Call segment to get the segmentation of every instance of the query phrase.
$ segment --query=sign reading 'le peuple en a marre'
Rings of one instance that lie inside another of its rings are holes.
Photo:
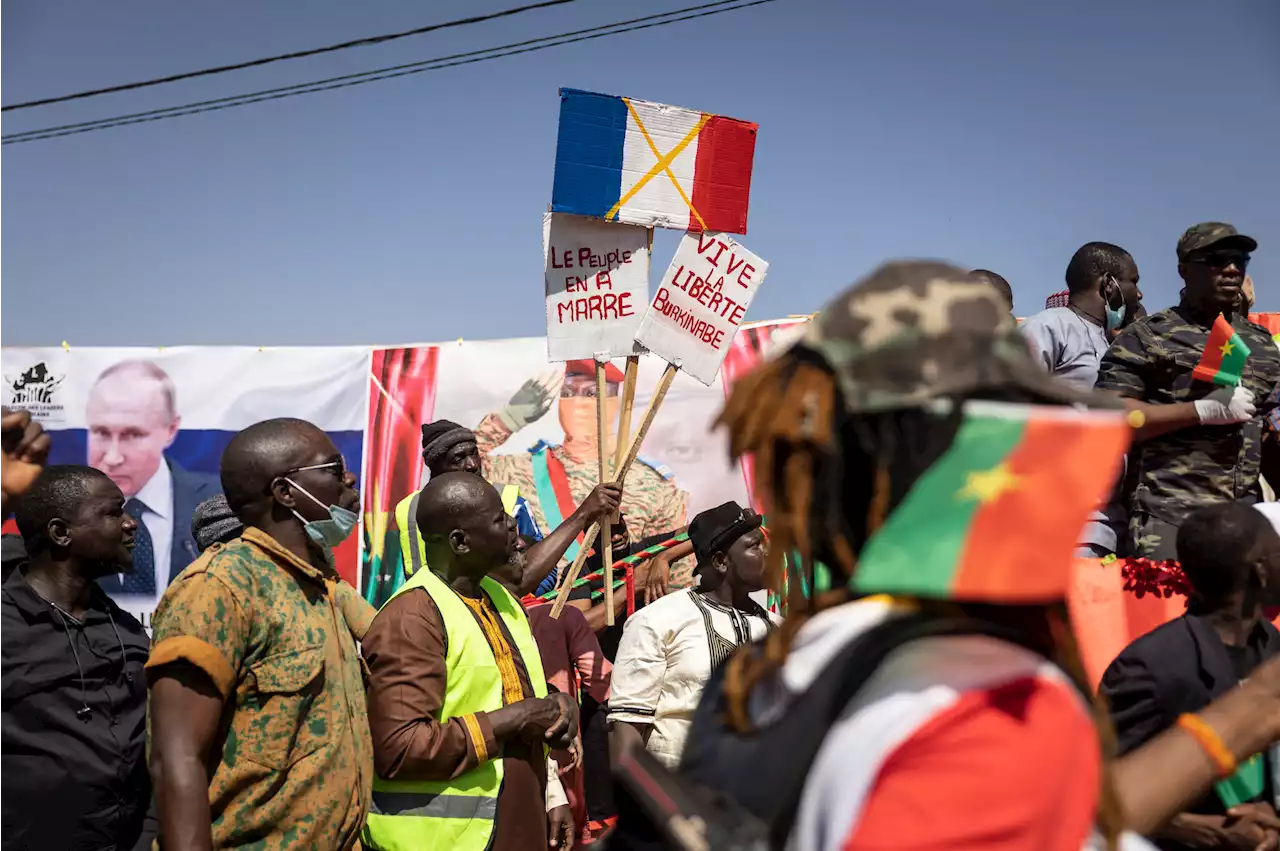
[[[641,353],[634,335],[648,303],[649,234],[646,228],[565,214],[545,213],[543,226],[548,358],[552,362],[605,357],[609,359]]]

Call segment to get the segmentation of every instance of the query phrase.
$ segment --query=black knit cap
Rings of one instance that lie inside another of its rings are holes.
[[[439,420],[422,426],[422,451],[424,463],[430,468],[434,469],[436,464],[455,446],[461,443],[475,440],[474,431],[449,420]]]
[[[422,441],[421,445],[424,450],[440,437],[451,431],[464,428],[458,424],[451,421],[442,419],[429,424],[425,424],[421,427],[422,435]]]

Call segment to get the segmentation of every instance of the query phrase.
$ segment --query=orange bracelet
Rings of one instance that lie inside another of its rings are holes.
[[[1237,760],[1223,742],[1215,730],[1198,715],[1191,713],[1184,713],[1177,718],[1176,724],[1194,738],[1218,768],[1219,776],[1224,779],[1233,775],[1237,769]]]

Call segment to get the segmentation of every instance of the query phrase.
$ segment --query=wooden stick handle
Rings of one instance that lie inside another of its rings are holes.
[[[661,377],[643,416],[638,430],[631,442],[622,464],[615,472],[614,482],[622,483],[637,455],[640,447],[669,388],[677,371],[677,367],[669,363]],[[564,578],[551,612],[551,618],[559,618],[574,582],[577,580],[587,556],[587,551],[593,546],[600,529],[599,524],[593,524],[588,530],[581,545],[577,556]]]
[[[598,482],[603,483],[610,480],[608,449],[609,426],[607,414],[607,387],[606,372],[607,364],[597,360],[596,364],[598,471]],[[614,625],[613,607],[612,534],[610,517],[606,516],[601,522],[601,534],[603,538],[603,551],[602,570],[604,581],[604,594],[606,609],[606,623],[610,626]]]
[[[637,457],[641,445],[650,428],[663,399],[668,391],[678,369],[674,364],[668,364],[665,369],[651,398],[644,414],[637,432],[631,442],[626,455],[621,465],[615,470],[614,481],[622,483]]]
[[[635,391],[638,368],[639,356],[629,356],[626,360],[625,374],[621,398],[621,407],[613,467],[614,471],[621,466],[629,442],[631,422],[634,406]]]
[[[594,544],[599,532],[599,526],[592,523],[583,539],[576,558],[565,574],[551,612],[551,617],[558,619],[567,601],[568,596],[581,571],[587,557],[588,552]]]

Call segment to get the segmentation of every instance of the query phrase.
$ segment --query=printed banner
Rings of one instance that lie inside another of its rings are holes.
[[[445,418],[474,429],[484,461],[484,474],[494,485],[516,484],[544,535],[569,515],[597,483],[596,414],[594,397],[583,393],[579,375],[566,375],[565,365],[546,366],[542,337],[379,350],[374,353],[368,433],[369,459],[363,493],[368,541],[365,595],[372,603],[385,599],[403,580],[403,562],[394,518],[395,506],[425,484],[427,473],[421,462],[421,424]],[[634,539],[680,530],[697,513],[727,500],[750,501],[741,468],[730,462],[724,433],[712,427],[724,404],[724,392],[677,373],[626,483],[622,511]],[[666,365],[659,357],[644,354],[639,365],[633,427]],[[734,362],[744,371],[768,351],[769,332],[751,327],[751,339]],[[616,435],[620,386],[609,383],[608,412]],[[692,563],[680,563],[672,575],[678,586],[690,584]]]
[[[769,264],[724,234],[688,234],[682,240],[636,333],[636,339],[652,352],[706,385],[711,386],[750,304],[766,276]]]
[[[0,356],[5,387],[4,405],[30,409],[53,437],[50,464],[88,464],[104,471],[136,505],[151,546],[135,548],[135,573],[104,578],[102,585],[117,602],[146,625],[163,590],[198,554],[190,523],[197,504],[221,491],[219,474],[222,451],[237,431],[263,419],[288,416],[310,421],[330,434],[352,472],[361,475],[369,347],[285,348],[223,347],[179,347],[175,348],[5,348]],[[336,552],[340,575],[357,585],[359,539],[354,536]]]
[[[544,276],[546,299],[548,360],[553,362],[600,357],[623,357],[641,353],[633,338],[648,302],[648,280],[650,264],[649,229],[564,214],[546,213],[543,220]]]
[[[712,231],[745,234],[757,124],[662,104],[571,89],[562,89],[551,211],[575,214],[648,227],[672,228],[684,231]]]

